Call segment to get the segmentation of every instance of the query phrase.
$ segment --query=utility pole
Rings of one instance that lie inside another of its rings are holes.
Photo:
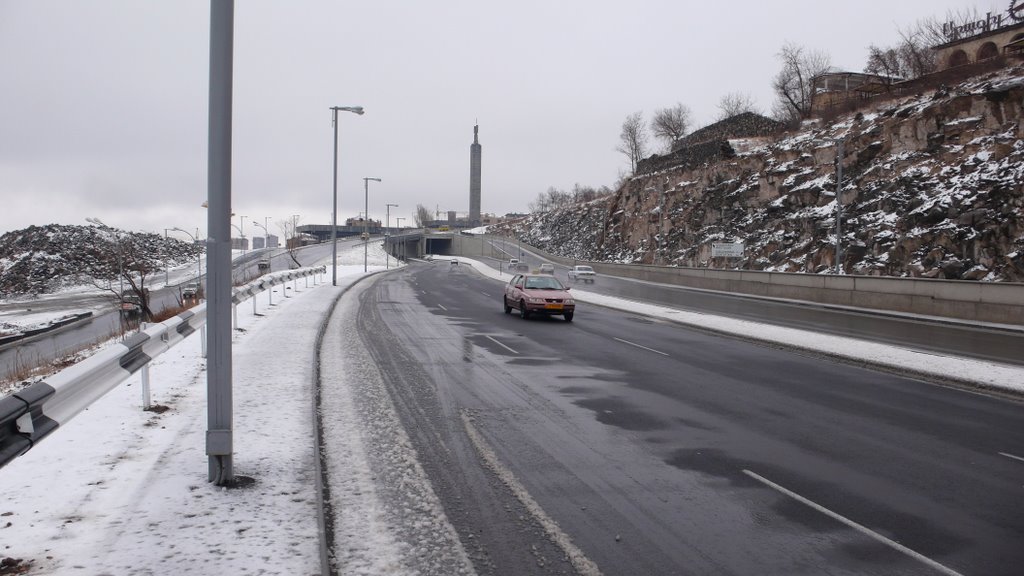
[[[232,327],[230,222],[233,67],[233,0],[212,0],[211,5],[210,32],[208,142],[208,176],[207,313],[209,348],[207,365],[208,425],[206,436],[206,453],[208,457],[208,480],[219,486],[232,486],[235,482],[233,467]]]
[[[838,275],[843,273],[842,262],[842,246],[841,242],[842,234],[842,203],[841,199],[842,183],[842,163],[844,142],[841,140],[837,143],[836,166],[836,230],[835,251],[836,255],[835,272]]]

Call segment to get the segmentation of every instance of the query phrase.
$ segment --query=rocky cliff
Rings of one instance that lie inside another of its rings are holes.
[[[832,271],[835,265],[836,163],[838,143],[842,141],[842,267],[845,273],[997,281],[1024,281],[1024,89],[1024,69],[1016,68],[983,76],[957,86],[883,104],[828,122],[808,122],[798,131],[768,137],[732,138],[716,128],[716,138],[653,160],[610,197],[529,217],[511,230],[527,242],[554,253],[577,259],[689,266],[726,266],[762,270],[816,273]],[[746,256],[740,260],[711,259],[711,242],[744,242]]]

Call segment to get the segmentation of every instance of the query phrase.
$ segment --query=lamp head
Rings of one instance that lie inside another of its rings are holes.
[[[346,111],[354,113],[359,115],[363,115],[364,111],[363,107],[359,106],[353,107],[332,107],[331,109],[335,111]]]

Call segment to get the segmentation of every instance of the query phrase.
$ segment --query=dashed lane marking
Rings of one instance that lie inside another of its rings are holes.
[[[834,512],[751,471],[744,469],[743,473],[773,489],[802,503],[844,524],[869,537],[881,543],[907,555],[914,559],[927,565],[942,573],[951,576],[962,576],[961,574],[878,533],[868,528]]]
[[[664,352],[653,349],[630,341],[615,337],[614,340],[618,341],[625,344],[629,345],[652,352],[658,354],[665,356],[669,356],[669,354]]]

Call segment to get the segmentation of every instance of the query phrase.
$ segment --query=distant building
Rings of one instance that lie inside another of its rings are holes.
[[[265,244],[265,240],[264,236],[254,236],[252,243],[253,249],[271,248],[275,248],[279,247],[279,241],[277,236],[273,235],[268,235],[266,238],[266,247]]]
[[[474,125],[474,140],[471,146],[470,153],[470,191],[469,214],[469,226],[478,226],[480,221],[481,207],[481,165],[482,147],[478,141],[478,126]]]
[[[246,238],[231,238],[231,250],[242,250],[244,251],[249,249],[249,240]]]

